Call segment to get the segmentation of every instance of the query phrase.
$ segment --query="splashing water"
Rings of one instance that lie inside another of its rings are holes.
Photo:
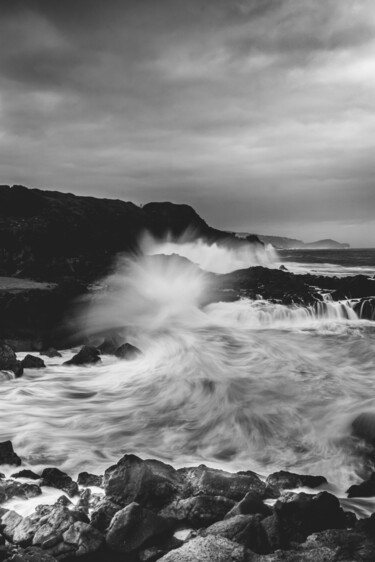
[[[162,259],[140,257],[129,262],[120,262],[117,271],[106,281],[107,291],[93,295],[89,309],[82,320],[85,329],[98,333],[111,329],[120,331],[144,353],[133,361],[121,361],[107,355],[99,365],[87,367],[65,366],[61,363],[70,358],[73,351],[64,351],[62,359],[49,359],[45,371],[27,371],[22,379],[3,381],[0,386],[0,440],[11,439],[17,452],[36,470],[50,464],[74,474],[81,470],[100,472],[127,451],[167,461],[177,466],[203,463],[232,470],[251,469],[264,474],[274,470],[287,469],[302,473],[323,474],[342,491],[358,479],[357,474],[363,462],[349,433],[350,421],[361,411],[375,408],[375,384],[373,369],[374,324],[357,318],[349,303],[323,303],[316,308],[291,308],[262,301],[243,300],[232,303],[216,303],[201,307],[207,287],[205,274],[182,258]]]

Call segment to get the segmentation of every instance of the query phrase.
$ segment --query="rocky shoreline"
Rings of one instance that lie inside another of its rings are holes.
[[[354,513],[344,510],[335,496],[324,489],[330,486],[323,476],[300,475],[283,471],[271,474],[265,481],[252,471],[232,473],[203,466],[178,469],[157,460],[145,460],[128,453],[101,476],[81,472],[76,481],[55,467],[45,468],[41,474],[19,469],[22,463],[9,441],[0,444],[0,464],[13,471],[10,477],[0,476],[0,560],[6,562],[53,562],[57,560],[94,562],[104,560],[108,562],[201,562],[280,562],[315,561],[369,562],[375,560],[375,515],[358,521]],[[62,496],[52,505],[38,505],[33,513],[25,517],[2,505],[14,497],[26,499],[39,497],[46,486],[61,490]]]

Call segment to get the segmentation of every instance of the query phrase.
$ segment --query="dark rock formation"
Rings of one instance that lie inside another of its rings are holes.
[[[43,351],[40,351],[40,355],[43,355],[50,358],[62,357],[61,353],[59,351],[52,347],[49,348]]]
[[[16,377],[20,377],[23,373],[23,367],[20,361],[18,361],[15,353],[11,346],[5,343],[0,342],[0,370],[9,371],[13,371]]]
[[[357,485],[352,485],[347,491],[349,498],[358,497],[375,497],[375,472],[373,472],[368,480],[361,483]]]
[[[375,445],[375,412],[363,412],[354,419],[352,423],[352,433],[356,436],[367,441],[370,445]]]
[[[70,476],[56,468],[47,468],[43,470],[41,477],[43,486],[49,486],[57,488],[62,490],[72,497],[78,494],[78,486],[76,482],[74,482]]]
[[[19,456],[14,452],[13,447],[11,441],[0,442],[0,464],[6,464],[18,466],[21,465],[21,460]]]
[[[17,482],[13,480],[1,480],[0,485],[0,503],[3,503],[11,498],[16,497],[27,499],[41,495],[41,490],[39,486],[35,484],[30,484]]]
[[[96,347],[88,346],[83,346],[80,351],[69,360],[63,363],[65,365],[83,365],[94,364],[101,361],[100,357],[99,352]]]
[[[41,358],[28,354],[27,354],[23,360],[21,362],[24,369],[38,369],[45,368],[46,366],[44,362]]]
[[[100,476],[92,474],[86,472],[83,472],[79,473],[77,481],[78,485],[85,486],[94,486],[101,487],[103,482],[103,476]]]
[[[41,476],[28,469],[25,469],[11,475],[12,478],[26,478],[34,480],[37,480],[41,478]]]
[[[115,356],[122,359],[131,360],[137,358],[140,354],[141,356],[141,351],[136,347],[128,343],[123,343],[115,352]]]
[[[328,482],[323,476],[301,475],[284,471],[279,471],[268,476],[266,482],[267,488],[274,497],[280,496],[282,490],[287,489],[291,489],[301,487],[316,488]]]
[[[256,492],[248,492],[243,498],[243,499],[239,502],[226,514],[225,519],[238,515],[243,514],[243,515],[258,514],[264,517],[272,514],[272,509],[263,502],[262,495]]]

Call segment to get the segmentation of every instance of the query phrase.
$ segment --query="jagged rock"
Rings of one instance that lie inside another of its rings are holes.
[[[323,476],[301,475],[285,471],[279,471],[268,476],[266,480],[267,489],[273,497],[278,497],[284,489],[291,489],[301,487],[315,488],[328,482]]]
[[[222,496],[237,501],[241,500],[247,492],[251,491],[264,497],[266,486],[254,472],[249,471],[245,472],[231,473],[220,470],[209,468],[203,465],[197,467],[180,469],[178,473],[183,476],[185,484],[184,494],[187,496],[202,494],[216,496]]]
[[[245,547],[222,537],[210,535],[206,537],[199,537],[189,541],[179,548],[170,552],[161,558],[159,562],[250,562],[252,558],[248,558],[251,554]]]
[[[25,469],[11,475],[12,478],[26,478],[34,480],[37,480],[41,478],[41,476],[28,469]]]
[[[92,474],[86,472],[82,472],[78,475],[77,484],[83,486],[92,486],[101,487],[103,483],[103,476],[100,476]]]
[[[63,534],[63,539],[66,544],[73,546],[75,555],[77,557],[94,553],[100,550],[104,542],[104,536],[96,529],[89,524],[81,521],[77,521],[72,525]]]
[[[100,356],[98,351],[95,347],[89,346],[83,346],[80,351],[69,360],[63,363],[65,365],[81,365],[94,364],[101,361]]]
[[[0,519],[1,523],[1,533],[8,541],[12,542],[14,533],[17,526],[21,523],[23,519],[21,515],[20,515],[14,511],[9,510],[5,510],[1,515]]]
[[[83,512],[88,514],[90,505],[91,493],[91,489],[87,488],[81,492],[80,497],[76,505],[76,509],[83,511]]]
[[[114,355],[117,349],[119,348],[123,341],[123,338],[121,338],[117,335],[115,334],[111,336],[107,336],[104,340],[97,348],[100,353],[104,355]]]
[[[234,501],[222,496],[216,496],[200,495],[174,501],[160,511],[160,515],[166,518],[171,518],[176,520],[197,527],[207,526],[223,519],[227,512],[234,507],[235,503]]]
[[[51,358],[62,357],[62,355],[59,351],[52,347],[51,347],[46,350],[40,352],[40,355],[47,356],[45,357]]]
[[[8,371],[12,371],[15,375],[16,378],[21,376],[23,373],[23,367],[20,361],[18,361],[15,353],[11,346],[4,343],[0,342],[0,370]]]
[[[11,441],[0,442],[0,464],[6,464],[18,466],[21,465],[21,460],[19,456],[14,452],[13,447]]]
[[[150,507],[156,509],[160,509],[174,498],[178,492],[181,492],[183,487],[183,480],[181,475],[171,466],[155,460],[143,460],[133,455],[125,455],[116,464],[105,471],[104,480],[103,482],[107,498],[123,507],[133,502],[136,502],[145,507]]]
[[[352,431],[354,435],[366,441],[371,445],[375,445],[375,412],[364,412],[360,414],[353,420],[352,425]]]
[[[22,519],[22,521],[18,524],[14,530],[12,542],[15,544],[25,547],[31,545],[34,536],[37,530],[40,518],[40,514],[34,512],[33,514]]]
[[[123,359],[131,360],[137,358],[140,354],[141,356],[141,351],[136,347],[128,343],[125,343],[116,349],[115,354],[116,357]]]
[[[41,549],[36,547],[30,547],[18,552],[5,561],[8,562],[57,562],[56,558],[45,552]]]
[[[260,523],[261,518],[256,515],[238,515],[229,519],[218,522],[199,532],[199,536],[217,535],[239,543],[257,553],[269,553],[270,549],[267,535]]]
[[[237,504],[226,514],[225,519],[238,515],[242,514],[246,515],[255,514],[259,514],[266,517],[272,514],[272,511],[270,507],[263,503],[261,495],[255,492],[248,492],[241,501]]]
[[[161,517],[133,502],[115,514],[112,520],[106,536],[106,543],[109,548],[115,552],[130,553],[139,550],[146,542],[150,542],[153,539],[171,531],[171,523]]]
[[[103,498],[95,507],[91,515],[91,524],[100,531],[104,532],[107,529],[116,513],[122,509],[122,506],[118,505],[107,498]]]
[[[44,362],[41,358],[28,354],[27,354],[23,360],[21,362],[24,369],[38,369],[45,368],[46,366]]]
[[[71,500],[65,495],[61,495],[56,501],[54,505],[57,506],[72,506],[73,504]]]
[[[0,503],[3,503],[8,500],[14,497],[19,497],[25,499],[36,497],[42,493],[41,489],[38,485],[34,484],[22,483],[16,481],[10,480],[2,480],[0,483]]]
[[[361,483],[357,485],[353,485],[347,490],[348,498],[359,497],[371,497],[375,496],[375,472],[373,472],[368,480]]]
[[[72,497],[78,494],[79,491],[77,483],[72,480],[72,478],[65,473],[56,468],[47,468],[43,470],[41,477],[42,477],[42,485],[54,487],[62,490]]]

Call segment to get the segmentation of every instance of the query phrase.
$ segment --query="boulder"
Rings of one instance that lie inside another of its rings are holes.
[[[41,476],[28,469],[25,469],[11,475],[12,478],[26,478],[34,480],[37,480],[41,478]]]
[[[130,553],[140,550],[146,543],[150,543],[154,539],[171,531],[172,528],[170,522],[148,510],[143,508],[138,504],[134,502],[115,514],[112,520],[106,536],[106,544],[112,551],[122,553]]]
[[[369,411],[371,412],[364,412],[360,414],[353,420],[351,425],[352,429],[352,432],[355,436],[365,440],[371,445],[375,445],[375,412]]]
[[[103,483],[107,498],[116,504],[124,507],[133,502],[137,502],[142,506],[157,510],[160,509],[172,500],[183,488],[183,478],[173,467],[159,461],[151,460],[143,460],[134,455],[125,455],[116,464],[105,471]]]
[[[103,476],[100,476],[92,474],[85,472],[81,472],[78,476],[77,483],[81,486],[92,486],[101,487],[103,483]]]
[[[63,363],[65,365],[81,365],[94,364],[101,361],[100,357],[99,352],[95,347],[89,346],[83,346],[80,351],[76,354],[69,360]]]
[[[347,490],[348,498],[359,497],[375,497],[375,472],[373,472],[368,480],[361,483],[357,485],[353,485]]]
[[[72,480],[72,478],[65,473],[56,468],[47,468],[43,470],[41,477],[43,486],[49,486],[60,489],[67,493],[71,497],[77,495],[79,491],[77,483]]]
[[[267,535],[260,523],[261,517],[254,515],[238,515],[229,519],[218,522],[199,532],[199,536],[207,536],[211,535],[220,536],[241,544],[246,547],[257,553],[269,553],[270,549]]]
[[[75,556],[79,557],[85,555],[89,555],[98,552],[101,548],[104,542],[104,536],[96,529],[89,524],[81,521],[77,521],[72,525],[63,534],[64,543],[73,547]]]
[[[57,562],[56,558],[45,552],[41,549],[36,547],[30,547],[19,551],[11,557],[6,559],[7,562]]]
[[[5,464],[18,466],[21,465],[21,460],[18,456],[14,451],[11,441],[0,442],[0,463],[1,465]]]
[[[18,361],[15,353],[11,346],[10,346],[5,343],[0,342],[0,370],[7,371],[12,371],[15,375],[16,378],[21,376],[23,373],[23,367],[20,361]]]
[[[46,366],[43,360],[39,357],[34,356],[29,354],[27,354],[23,360],[21,362],[24,369],[38,369],[45,368]]]
[[[123,340],[123,339],[118,336],[115,334],[111,336],[107,336],[103,341],[97,348],[100,353],[100,354],[107,355],[114,355],[116,351],[120,346]]]
[[[91,515],[91,524],[100,531],[103,532],[108,528],[113,518],[117,512],[121,510],[122,507],[120,505],[116,504],[107,498],[103,498],[95,507]]]
[[[51,347],[46,350],[40,352],[40,355],[47,356],[45,357],[51,358],[62,357],[62,355],[59,351],[52,347]]]
[[[315,488],[327,483],[327,479],[322,476],[302,475],[285,471],[279,471],[268,476],[266,480],[267,489],[272,497],[279,497],[283,489],[290,489],[302,487]]]
[[[162,509],[159,513],[164,517],[173,519],[183,523],[197,527],[207,526],[223,519],[226,514],[234,507],[235,503],[234,501],[222,496],[202,495],[179,499],[172,502],[167,506]]]
[[[129,360],[136,359],[140,354],[141,356],[141,351],[136,347],[128,343],[123,344],[115,350],[115,356],[121,359],[124,359]]]
[[[38,485],[34,484],[22,483],[12,480],[2,480],[0,483],[0,503],[3,503],[8,500],[14,497],[17,497],[25,499],[36,497],[42,493],[41,489]]]
[[[4,537],[10,542],[12,543],[15,530],[20,523],[21,523],[23,519],[21,515],[20,515],[14,511],[10,510],[5,510],[0,516],[1,528],[1,532]]]
[[[226,519],[242,514],[247,515],[254,514],[258,514],[262,516],[262,517],[266,517],[272,514],[271,508],[265,504],[262,500],[262,496],[254,492],[248,492],[240,502],[238,503],[226,514],[225,519]]]
[[[189,541],[179,548],[171,551],[158,560],[161,562],[250,562],[251,558],[248,557],[252,554],[241,545],[235,542],[219,536],[210,535],[206,537],[199,537]]]

